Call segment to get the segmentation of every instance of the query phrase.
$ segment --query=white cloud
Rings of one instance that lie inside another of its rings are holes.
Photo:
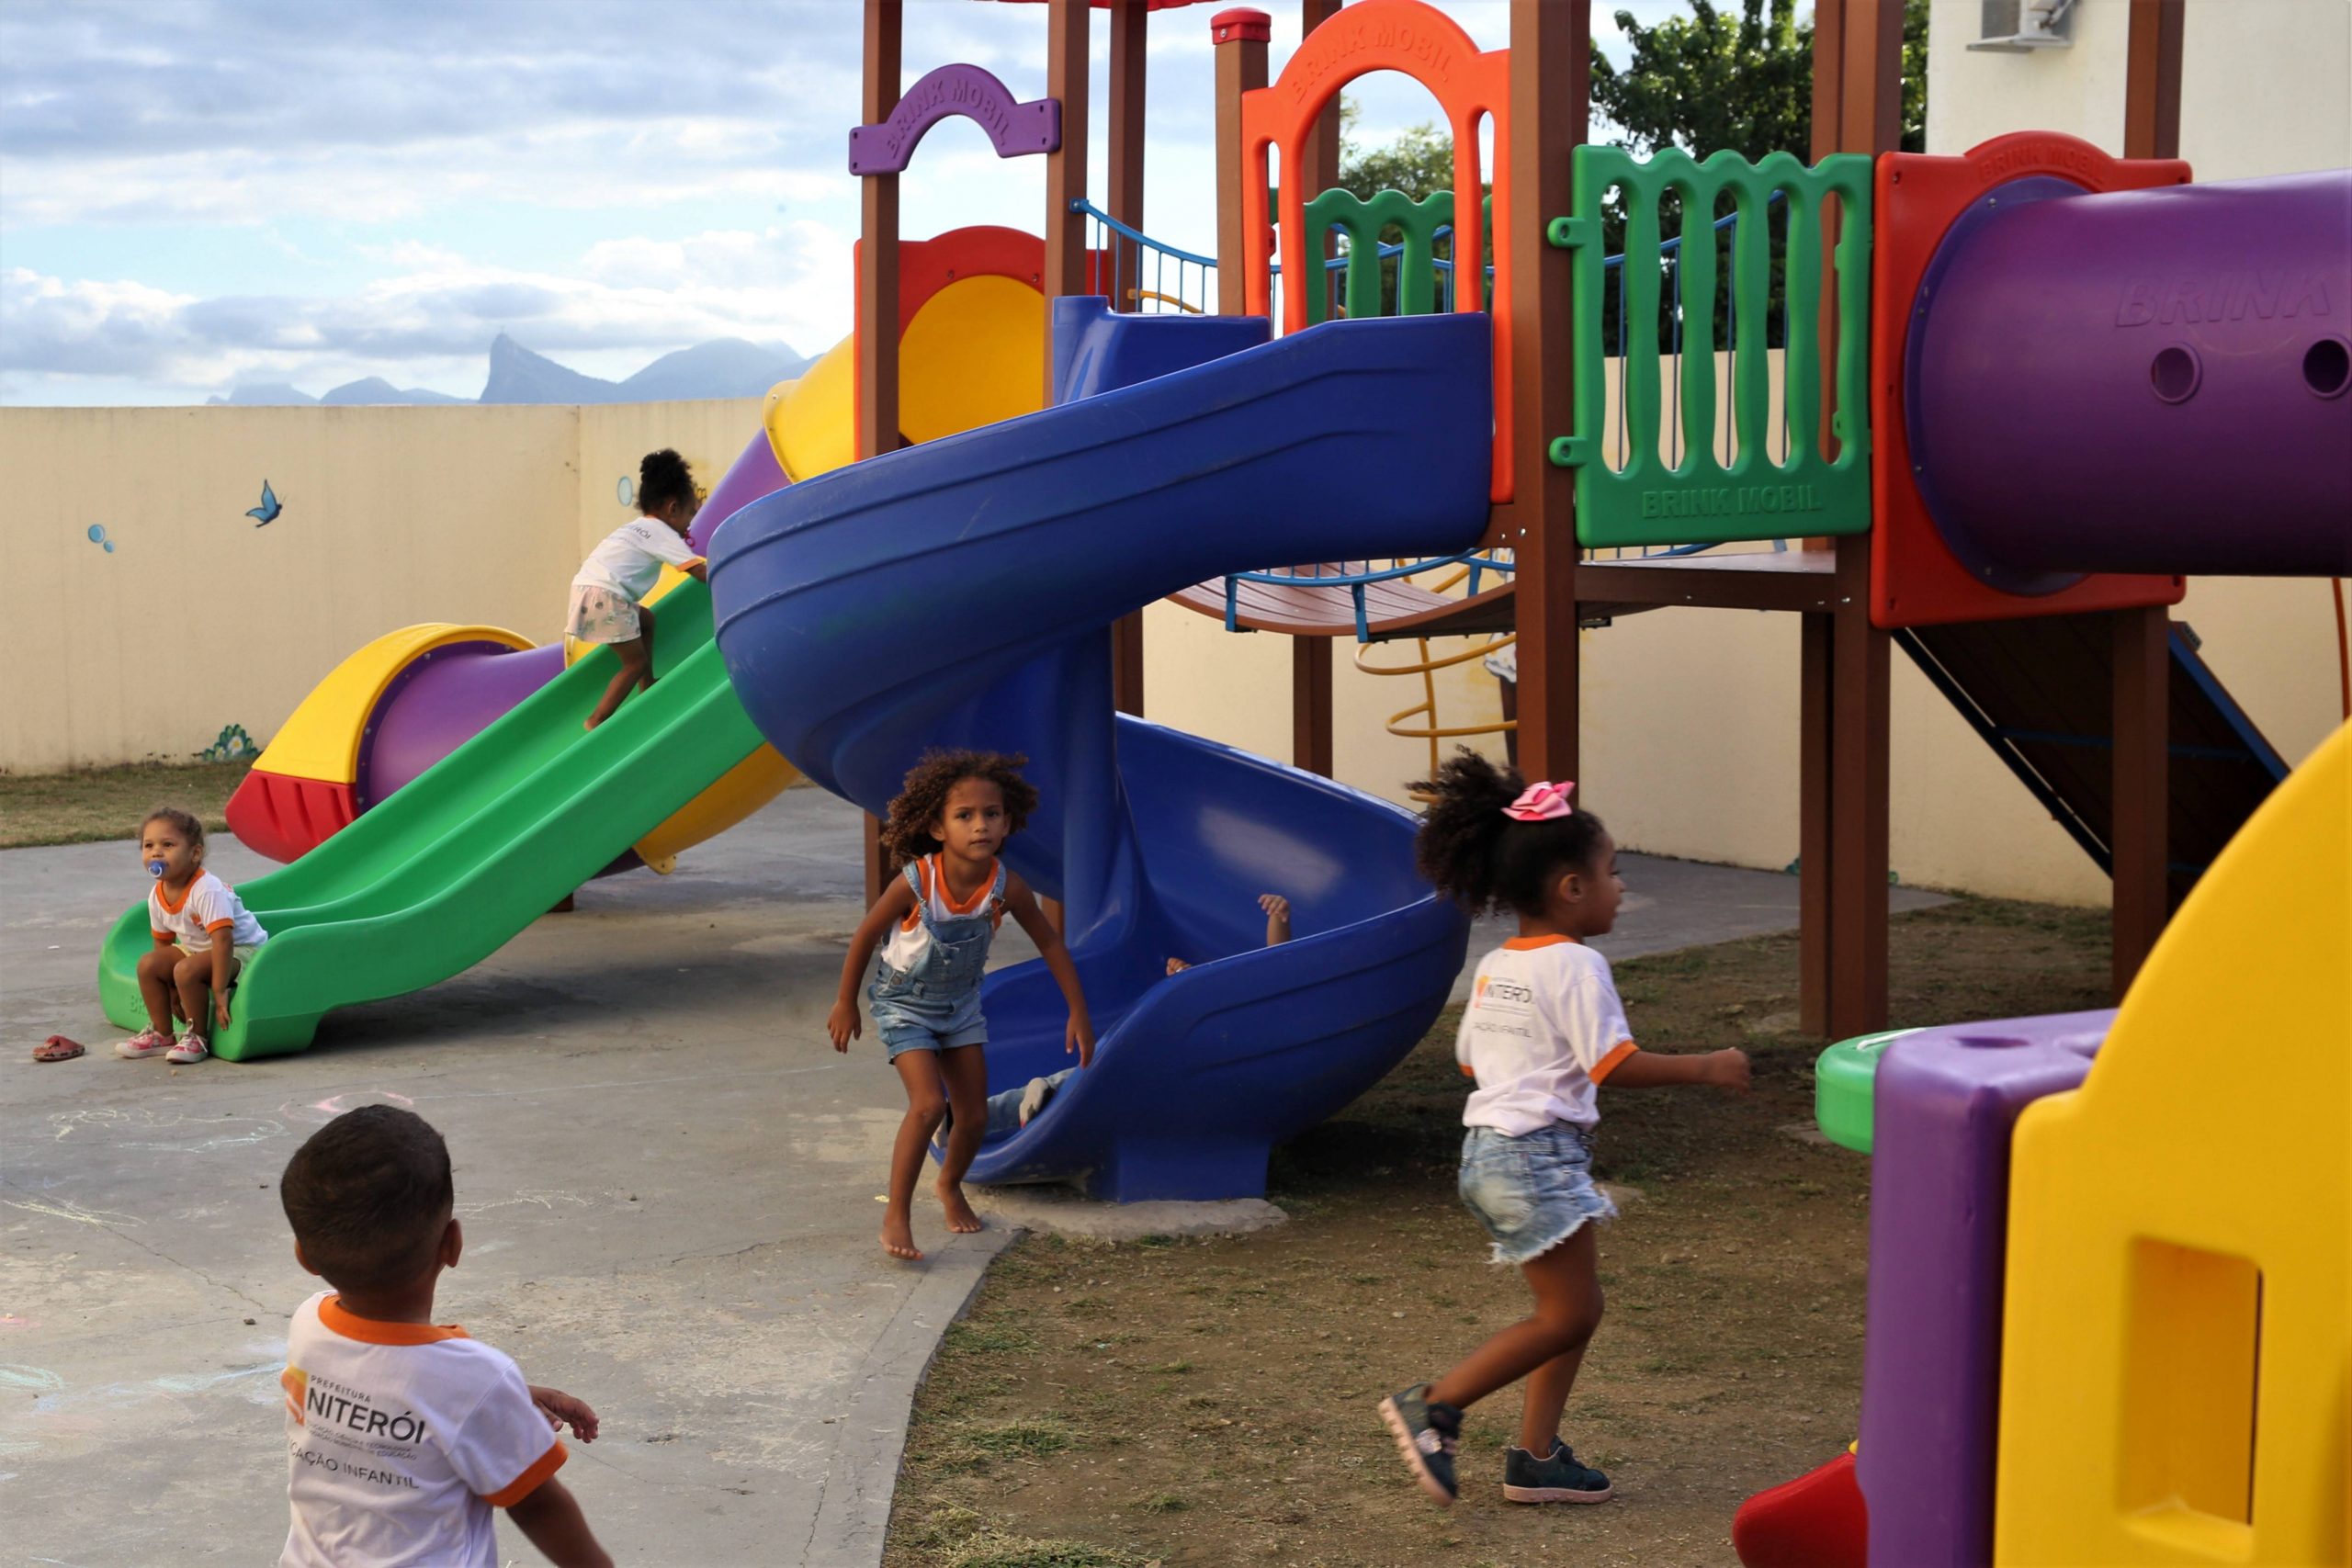
[[[673,348],[721,336],[786,342],[810,355],[830,346],[849,317],[848,235],[802,220],[757,232],[713,232],[673,243],[636,240],[598,243],[571,270],[530,270],[479,265],[441,248],[404,247],[402,269],[345,295],[195,298],[133,283],[69,281],[15,267],[0,275],[0,370],[28,377],[103,376],[210,392],[239,380],[288,380],[312,391],[373,374],[410,385],[422,366],[476,378],[491,339],[503,330],[529,347],[597,373],[617,361],[631,369]]]

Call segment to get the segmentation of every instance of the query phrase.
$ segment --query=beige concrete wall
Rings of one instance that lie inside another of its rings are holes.
[[[0,465],[17,498],[0,536],[0,580],[15,585],[10,613],[0,620],[0,657],[18,676],[0,711],[0,769],[20,773],[194,754],[234,723],[265,746],[289,711],[337,661],[368,639],[406,624],[440,620],[500,624],[543,641],[560,631],[566,587],[585,548],[625,518],[614,484],[651,446],[676,445],[714,484],[758,425],[760,400],[600,407],[0,409]],[[245,516],[267,479],[285,509],[267,527]],[[92,525],[106,529],[113,553],[87,537]]]
[[[763,436],[763,399],[743,399],[585,406],[577,410],[579,488],[577,549],[582,557],[614,529],[639,514],[634,505],[621,502],[620,482],[626,479],[634,486],[639,461],[647,452],[667,446],[681,452],[706,494],[721,480],[749,441]]]

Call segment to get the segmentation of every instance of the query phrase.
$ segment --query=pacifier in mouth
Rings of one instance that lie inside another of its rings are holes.
[[[164,860],[156,859],[146,862],[146,869],[152,877],[161,879],[165,874],[167,868]]]

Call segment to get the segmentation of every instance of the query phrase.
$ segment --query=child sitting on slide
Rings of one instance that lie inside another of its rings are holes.
[[[983,1138],[988,1141],[1028,1125],[1078,1068],[1066,1068],[1051,1075],[1033,1077],[1023,1088],[1004,1090],[989,1097]],[[1267,916],[1265,945],[1272,946],[1287,942],[1291,937],[1290,907],[1286,898],[1275,893],[1261,894],[1256,901]],[[1166,962],[1166,974],[1171,976],[1192,966],[1183,959],[1171,955]]]
[[[636,500],[642,516],[615,530],[589,556],[573,579],[564,635],[579,643],[614,646],[620,666],[583,728],[593,730],[611,716],[633,688],[649,689],[653,682],[654,614],[640,602],[657,581],[662,564],[674,565],[698,581],[707,581],[707,566],[684,541],[700,504],[687,463],[673,450],[666,448],[647,455],[641,461]]]
[[[153,948],[141,958],[136,972],[151,1026],[115,1046],[118,1056],[138,1060],[162,1054],[175,1066],[202,1062],[209,1055],[209,1037],[216,1024],[225,1028],[232,1020],[231,989],[243,966],[269,936],[226,883],[203,868],[204,829],[198,818],[175,807],[160,807],[149,813],[140,830],[141,856],[153,882],[147,902]],[[172,1033],[175,1015],[186,1021],[186,1030],[175,1041]]]

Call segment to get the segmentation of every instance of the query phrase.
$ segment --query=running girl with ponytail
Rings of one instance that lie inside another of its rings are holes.
[[[1459,1193],[1493,1239],[1493,1261],[1518,1266],[1535,1297],[1531,1315],[1496,1335],[1434,1382],[1416,1384],[1382,1401],[1379,1412],[1423,1489],[1442,1505],[1456,1498],[1455,1456],[1464,1409],[1519,1380],[1527,1380],[1521,1429],[1504,1460],[1504,1497],[1518,1503],[1601,1503],[1611,1495],[1606,1476],[1578,1461],[1558,1434],[1561,1415],[1602,1310],[1594,1226],[1616,1213],[1592,1179],[1588,1136],[1599,1120],[1596,1089],[1701,1084],[1745,1092],[1750,1066],[1739,1049],[1659,1056],[1636,1049],[1606,960],[1584,943],[1610,931],[1623,894],[1611,840],[1598,818],[1571,805],[1572,784],[1532,784],[1464,749],[1414,791],[1432,798],[1416,843],[1417,864],[1430,882],[1474,915],[1495,909],[1516,914],[1520,933],[1480,960],[1457,1039],[1457,1062],[1477,1085],[1467,1102]]]

